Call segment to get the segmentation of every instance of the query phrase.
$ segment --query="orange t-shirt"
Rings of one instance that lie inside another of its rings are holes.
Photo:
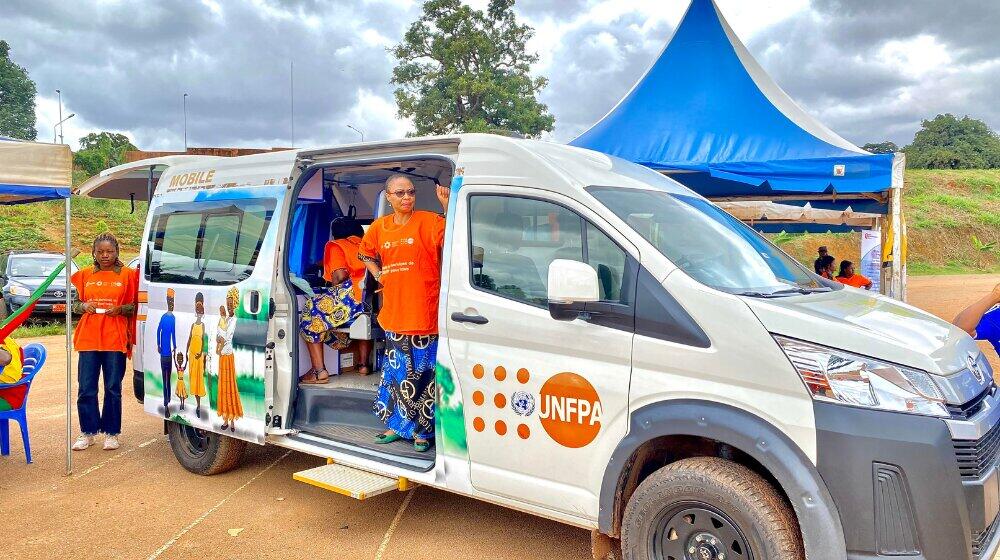
[[[843,284],[858,288],[864,288],[872,281],[863,275],[857,273],[849,277],[845,277],[837,276],[835,279]]]
[[[383,293],[383,304],[378,320],[383,329],[399,334],[415,335],[434,334],[438,332],[438,308],[441,274],[441,253],[444,243],[445,219],[439,215],[426,211],[414,211],[407,223],[401,226],[394,223],[392,215],[380,218],[371,224],[362,241],[359,251],[360,256],[372,259],[377,258],[381,262]]]
[[[114,305],[136,304],[138,293],[138,277],[135,269],[123,267],[118,271],[101,271],[94,267],[87,267],[76,272],[71,279],[78,292],[80,301],[92,304],[99,309],[106,309]],[[85,313],[79,320],[74,333],[74,346],[77,351],[115,351],[129,353],[131,349],[131,339],[132,317],[123,315],[109,316],[102,313]]]
[[[333,240],[326,244],[324,252],[324,270],[323,277],[329,282],[333,282],[333,271],[340,269],[347,269],[349,277],[352,283],[352,294],[355,301],[360,303],[362,294],[362,286],[366,268],[364,264],[358,257],[359,248],[362,240],[357,236],[351,236],[346,238]]]

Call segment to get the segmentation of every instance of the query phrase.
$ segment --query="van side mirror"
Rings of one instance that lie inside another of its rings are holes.
[[[549,265],[548,274],[548,289],[547,296],[551,316],[558,320],[572,320],[584,312],[586,303],[600,301],[598,276],[596,271],[587,264],[577,261],[562,259],[556,259]]]

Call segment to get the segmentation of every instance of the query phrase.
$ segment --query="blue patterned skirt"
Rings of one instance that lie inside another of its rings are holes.
[[[309,342],[326,342],[332,338],[334,329],[349,326],[357,316],[363,312],[363,303],[355,301],[352,295],[352,285],[349,279],[338,285],[325,287],[317,291],[313,297],[306,299],[300,315],[299,327],[303,338]]]
[[[432,439],[434,435],[434,415],[436,391],[435,375],[438,335],[404,335],[386,332],[386,350],[382,365],[382,377],[377,398],[373,405],[373,411],[388,427],[406,439]]]

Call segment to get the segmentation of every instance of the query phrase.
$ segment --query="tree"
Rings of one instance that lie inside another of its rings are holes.
[[[873,154],[890,154],[898,152],[899,150],[898,146],[894,143],[890,141],[885,141],[877,143],[867,143],[861,148]]]
[[[960,119],[951,114],[938,115],[932,120],[924,120],[912,143],[904,148],[907,158],[907,167],[920,168],[1000,168],[1000,136],[982,121],[965,116]]]
[[[25,68],[14,63],[9,56],[10,50],[9,44],[5,40],[0,40],[0,135],[23,140],[35,140],[37,136],[35,110],[35,98],[37,91],[35,83],[30,78]]]
[[[125,163],[125,152],[137,149],[125,135],[117,133],[102,132],[100,133],[91,133],[79,139],[80,148],[74,155],[74,165],[83,170],[90,176],[94,175],[105,169]]]
[[[532,77],[529,73],[530,65],[538,61],[537,54],[527,52],[524,46],[534,33],[530,26],[518,24],[512,9],[515,0],[490,0],[486,11],[473,9],[458,0],[429,0],[424,3],[422,16],[410,26],[401,43],[389,50],[399,62],[393,71],[392,83],[398,86],[395,93],[399,117],[413,117],[417,135],[463,132],[511,132],[531,137],[552,129],[554,118],[536,96],[547,83],[545,77]]]

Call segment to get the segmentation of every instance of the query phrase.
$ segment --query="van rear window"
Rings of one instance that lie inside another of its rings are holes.
[[[145,274],[146,279],[153,282],[208,285],[229,285],[247,279],[252,273],[275,207],[274,199],[248,199],[248,200],[166,204],[155,211],[148,241]]]

